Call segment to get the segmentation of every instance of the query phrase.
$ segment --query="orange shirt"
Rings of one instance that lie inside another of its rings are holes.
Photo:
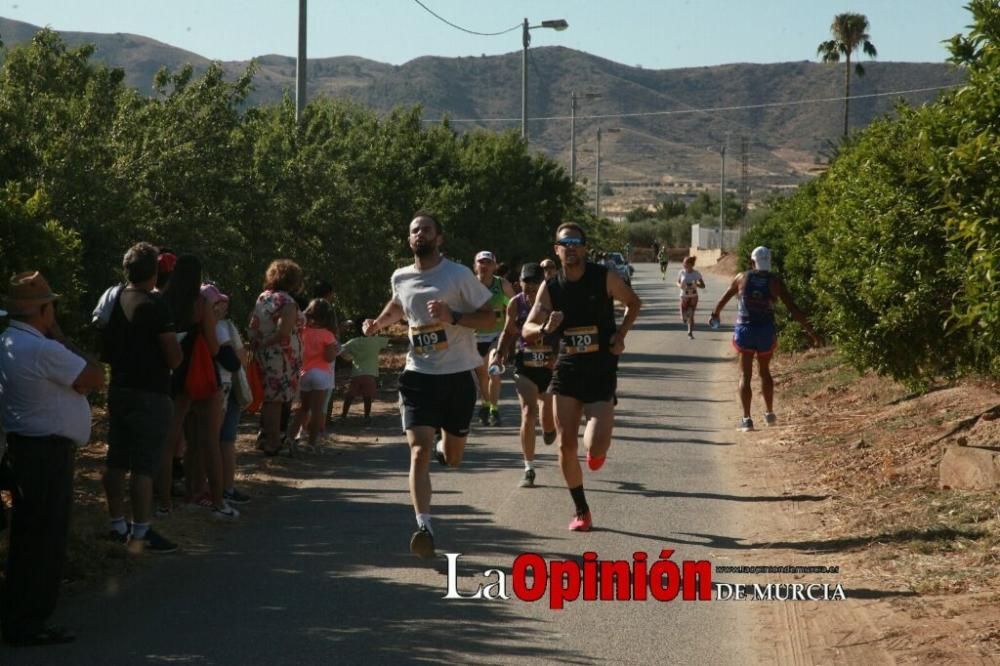
[[[303,355],[302,375],[312,369],[319,369],[329,372],[332,364],[326,360],[324,353],[327,346],[336,342],[336,338],[332,332],[324,328],[317,328],[307,327],[302,331]]]

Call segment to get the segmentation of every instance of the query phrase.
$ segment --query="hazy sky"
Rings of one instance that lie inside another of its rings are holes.
[[[948,56],[940,41],[964,30],[971,17],[963,8],[966,0],[589,0],[422,0],[432,11],[465,28],[480,32],[496,32],[517,26],[526,16],[533,25],[545,19],[564,18],[571,24],[567,31],[532,30],[532,46],[561,45],[591,53],[628,65],[662,69],[740,62],[764,63],[815,59],[817,43],[828,38],[833,15],[849,11],[867,15],[872,39],[883,61],[942,62]],[[294,55],[296,50],[298,0],[0,0],[0,16],[60,30],[109,33],[126,32],[150,37],[212,59],[240,60],[271,53]],[[422,55],[456,56],[505,53],[521,49],[520,29],[493,37],[468,35],[439,21],[413,0],[309,0],[309,58],[350,54],[397,65]]]

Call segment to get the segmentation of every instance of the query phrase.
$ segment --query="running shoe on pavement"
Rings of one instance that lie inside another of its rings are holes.
[[[419,530],[413,533],[410,543],[410,549],[413,554],[422,559],[430,559],[434,557],[435,553],[433,535],[426,526],[421,526]]]
[[[592,519],[591,512],[587,511],[583,516],[578,515],[574,516],[569,525],[569,531],[591,531],[592,527]]]
[[[586,456],[586,459],[589,469],[593,471],[597,471],[602,468],[606,460],[607,456],[601,456],[597,457],[591,456],[589,451]]]
[[[524,473],[523,477],[518,487],[525,488],[529,488],[534,487],[535,483],[536,474],[533,469],[526,469]]]
[[[485,426],[489,425],[490,414],[490,410],[488,406],[484,404],[482,404],[479,409],[478,415],[481,425]]]

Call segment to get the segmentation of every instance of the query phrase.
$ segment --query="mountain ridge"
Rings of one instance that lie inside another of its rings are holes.
[[[729,139],[730,183],[738,179],[741,136],[749,137],[748,184],[756,190],[804,181],[830,144],[839,141],[843,120],[843,75],[843,65],[827,65],[806,60],[781,63],[740,63],[671,69],[645,69],[561,46],[546,46],[529,50],[529,138],[533,146],[568,166],[570,93],[599,92],[602,98],[579,102],[577,119],[578,177],[585,178],[596,167],[596,128],[623,130],[605,134],[601,143],[602,179],[617,181],[657,181],[668,187],[697,188],[718,179],[720,147]],[[309,59],[307,86],[309,98],[324,96],[353,100],[383,113],[400,106],[421,105],[428,123],[448,116],[459,131],[520,129],[521,53],[516,51],[494,56],[420,56],[398,66],[354,55]],[[156,70],[191,64],[197,73],[208,67],[212,60],[141,35],[59,31],[68,45],[95,44],[94,60],[125,71],[127,84],[149,95]],[[854,78],[851,97],[958,84],[964,79],[960,70],[948,64],[866,61],[867,76]],[[248,104],[272,104],[295,90],[295,58],[267,53],[254,59],[258,69]],[[851,99],[852,130],[894,110],[896,95]],[[28,42],[39,27],[0,17],[0,37],[8,48]],[[249,61],[220,61],[229,76],[235,77],[249,65]],[[909,103],[920,104],[934,98],[934,91],[907,95]]]

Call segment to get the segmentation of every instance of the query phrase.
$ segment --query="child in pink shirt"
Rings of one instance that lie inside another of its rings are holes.
[[[331,365],[339,352],[339,346],[335,336],[328,328],[328,322],[332,314],[332,308],[329,303],[321,299],[313,299],[305,310],[306,326],[301,333],[303,356],[300,384],[300,405],[290,428],[290,433],[297,433],[302,425],[308,423],[308,445],[314,448],[325,423],[325,400],[327,392],[333,388],[334,378]]]

